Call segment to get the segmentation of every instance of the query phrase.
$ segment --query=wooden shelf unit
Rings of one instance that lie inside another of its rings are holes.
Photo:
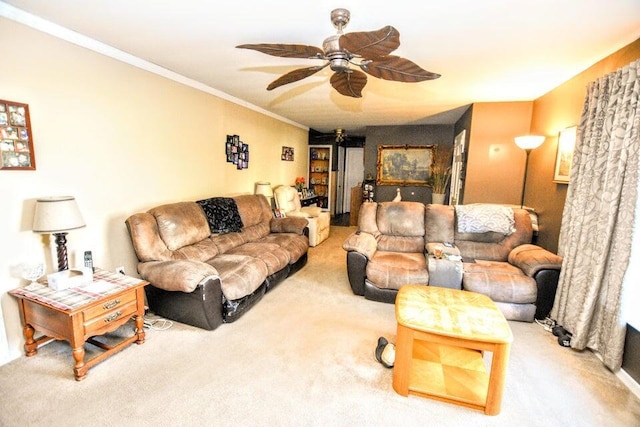
[[[331,184],[332,152],[332,145],[311,145],[309,148],[309,166],[308,168],[309,174],[307,182],[309,187],[318,198],[318,206],[331,211],[331,194],[332,188]]]

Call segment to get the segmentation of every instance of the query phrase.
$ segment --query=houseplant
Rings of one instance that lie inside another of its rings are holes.
[[[305,178],[302,176],[295,178],[295,186],[298,192],[301,193],[305,185]]]
[[[429,183],[432,188],[432,202],[434,203],[443,204],[451,175],[451,169],[452,151],[450,147],[444,147],[436,146],[433,153]]]

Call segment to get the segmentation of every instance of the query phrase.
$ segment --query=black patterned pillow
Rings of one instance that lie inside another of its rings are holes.
[[[202,207],[207,219],[212,233],[220,233],[241,232],[243,225],[235,200],[231,198],[217,197],[196,201]]]

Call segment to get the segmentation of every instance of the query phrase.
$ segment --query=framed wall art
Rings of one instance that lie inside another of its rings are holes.
[[[283,146],[282,149],[281,160],[286,161],[293,161],[294,159],[294,149],[293,147],[289,147]]]
[[[35,157],[28,105],[26,104],[4,100],[0,100],[0,170],[36,170]]]
[[[428,184],[435,145],[414,146],[404,145],[379,145],[378,149],[377,174],[376,185],[421,186],[427,186]]]
[[[558,145],[556,162],[553,182],[563,184],[568,184],[571,170],[574,150],[576,140],[577,126],[573,126],[560,131],[558,138]]]
[[[226,162],[235,164],[239,170],[248,168],[249,160],[249,145],[241,141],[239,135],[227,135],[225,147]]]

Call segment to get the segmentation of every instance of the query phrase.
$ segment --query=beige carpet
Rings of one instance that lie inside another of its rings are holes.
[[[378,426],[470,425],[513,426],[640,426],[640,401],[589,352],[579,353],[559,346],[553,336],[535,324],[510,322],[515,338],[512,349],[501,415],[489,417],[481,412],[423,398],[398,396],[392,389],[392,371],[375,362],[373,351],[379,335],[395,340],[394,305],[368,301],[351,293],[346,276],[345,254],[340,245],[352,228],[333,226],[331,238],[311,251],[309,262],[304,269],[281,284],[236,323],[223,325],[213,332],[176,324],[169,331],[148,331],[146,344],[131,347],[93,368],[83,382],[73,381],[71,349],[65,342],[55,342],[41,348],[36,357],[19,359],[0,367],[0,426],[58,425],[73,426],[196,426],[200,425],[295,426]]]

